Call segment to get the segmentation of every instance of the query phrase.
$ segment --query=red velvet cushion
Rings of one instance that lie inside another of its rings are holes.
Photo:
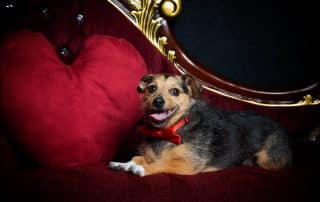
[[[292,171],[286,172],[271,172],[255,167],[241,167],[226,169],[221,171],[215,172],[202,173],[198,175],[187,176],[162,174],[149,176],[141,178],[125,172],[116,172],[106,169],[105,164],[101,164],[78,169],[59,172],[55,170],[43,169],[33,172],[24,172],[11,178],[2,191],[4,191],[4,197],[8,197],[8,201],[30,201],[35,202],[39,201],[54,202],[60,201],[71,202],[138,202],[250,202],[309,202],[312,196],[309,190],[309,180],[301,178],[302,176]],[[315,183],[314,190],[318,189]],[[17,193],[28,193],[26,194],[15,194]]]
[[[92,36],[87,39],[79,56],[73,64],[69,66],[62,63],[57,56],[53,48],[42,34],[25,31],[21,31],[10,35],[0,48],[1,59],[0,66],[0,118],[7,131],[28,154],[42,165],[56,167],[68,167],[85,165],[101,161],[107,161],[113,158],[119,144],[125,135],[129,134],[140,115],[139,99],[135,89],[139,79],[146,73],[146,67],[143,60],[136,50],[127,41],[107,36]]]

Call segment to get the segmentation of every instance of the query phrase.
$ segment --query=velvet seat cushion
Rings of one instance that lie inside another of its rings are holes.
[[[61,171],[43,169],[38,171],[22,173],[11,179],[4,190],[11,201],[20,201],[22,196],[29,201],[43,201],[52,202],[59,201],[78,202],[85,201],[108,202],[124,201],[139,202],[157,202],[178,202],[182,201],[187,202],[207,202],[211,201],[230,202],[250,202],[305,201],[309,201],[308,188],[302,179],[292,171],[271,172],[255,167],[240,167],[232,168],[216,172],[204,173],[198,175],[190,176],[172,175],[164,174],[149,176],[141,178],[128,173],[111,171],[106,168],[105,164],[99,164],[76,169]],[[21,195],[15,195],[17,193],[28,193]]]
[[[23,30],[9,35],[1,45],[0,52],[2,60],[0,64],[0,113],[1,127],[5,130],[5,134],[11,139],[28,155],[42,166],[57,167],[68,167],[81,166],[98,162],[111,160],[114,156],[121,141],[134,127],[141,115],[139,106],[140,100],[135,88],[139,80],[148,70],[141,56],[130,43],[125,40],[107,36],[92,35],[86,40],[80,54],[73,64],[67,65],[61,62],[52,46],[42,34]]]

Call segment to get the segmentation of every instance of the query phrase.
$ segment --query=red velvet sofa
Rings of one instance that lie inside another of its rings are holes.
[[[168,38],[164,46],[159,46],[158,41],[152,41],[152,36],[140,31],[133,23],[128,11],[138,7],[127,1],[122,1],[123,5],[104,0],[84,1],[47,1],[33,0],[31,1],[5,1],[1,6],[2,25],[0,52],[0,190],[0,201],[182,201],[245,201],[308,201],[317,200],[316,187],[319,183],[319,140],[315,135],[310,142],[309,132],[319,125],[320,110],[318,105],[319,87],[318,83],[307,89],[274,93],[247,88],[219,77],[194,61],[181,47],[170,31],[166,21],[162,21],[162,27],[158,32]],[[276,172],[267,171],[254,166],[241,166],[220,171],[189,176],[162,174],[140,178],[127,173],[117,172],[107,169],[108,161],[113,159],[126,160],[133,155],[141,137],[133,131],[141,115],[141,111],[135,85],[143,74],[156,72],[191,73],[203,81],[205,88],[203,98],[216,106],[229,110],[248,110],[262,113],[277,120],[287,127],[293,141],[294,160],[292,168]],[[158,1],[156,7],[162,7],[161,15],[168,15],[165,3],[173,3],[180,7],[180,1]]]

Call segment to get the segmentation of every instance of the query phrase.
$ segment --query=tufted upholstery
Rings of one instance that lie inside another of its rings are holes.
[[[118,11],[103,0],[94,0],[90,1],[76,0],[66,1],[60,0],[56,1],[34,0],[29,1],[21,0],[16,1],[12,0],[8,0],[1,3],[1,26],[5,28],[1,30],[1,35],[20,28],[24,27],[34,31],[42,32],[52,44],[62,61],[68,64],[72,63],[78,55],[86,38],[93,34],[104,34],[126,39],[136,47],[142,55],[147,65],[153,73],[165,69],[171,69],[169,64],[149,43],[141,33],[124,17]]]

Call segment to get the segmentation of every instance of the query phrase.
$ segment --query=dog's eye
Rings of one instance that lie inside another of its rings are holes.
[[[180,94],[180,90],[176,88],[171,88],[173,89],[169,89],[171,90],[169,91],[171,95],[175,96],[179,96]]]
[[[157,90],[157,86],[155,85],[149,85],[147,88],[149,93],[152,93],[156,91]]]

